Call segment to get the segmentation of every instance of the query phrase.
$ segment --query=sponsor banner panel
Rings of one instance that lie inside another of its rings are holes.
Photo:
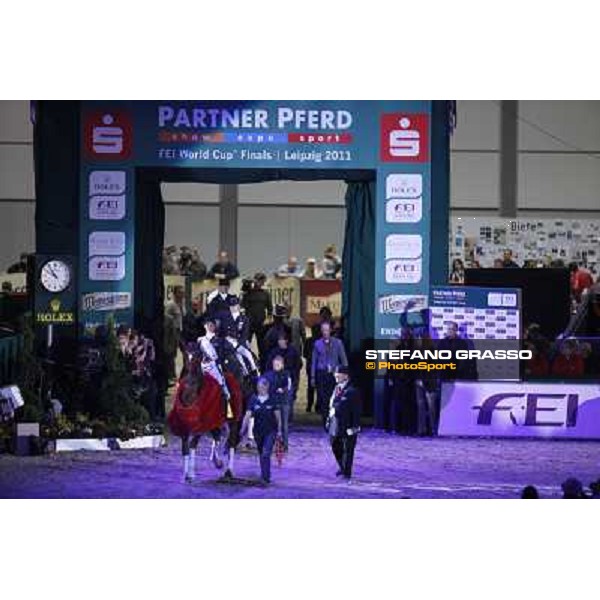
[[[443,383],[439,436],[485,436],[596,439],[600,438],[600,383],[578,383],[574,381],[569,383],[501,382],[463,382]]]

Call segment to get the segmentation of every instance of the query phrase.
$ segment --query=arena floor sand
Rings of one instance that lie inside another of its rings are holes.
[[[178,439],[171,439],[167,447],[157,450],[65,453],[38,457],[19,457],[0,454],[0,497],[5,498],[383,498],[516,498],[524,485],[535,484],[545,498],[560,497],[560,483],[568,477],[576,476],[586,485],[600,476],[600,442],[491,439],[408,438],[372,430],[363,431],[358,442],[355,464],[355,477],[350,485],[334,477],[336,466],[329,449],[328,440],[318,426],[302,425],[292,431],[290,452],[281,466],[273,465],[273,484],[267,488],[217,482],[220,473],[208,461],[208,441],[204,440],[199,451],[196,482],[192,485],[181,483],[181,462]],[[237,457],[236,476],[255,479],[259,476],[257,454],[244,452]]]

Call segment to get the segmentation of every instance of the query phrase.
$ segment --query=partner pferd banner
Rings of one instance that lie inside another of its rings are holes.
[[[368,182],[375,197],[372,240],[374,259],[373,270],[360,275],[370,280],[366,302],[373,306],[369,321],[370,337],[396,337],[390,333],[398,325],[395,312],[381,309],[381,298],[400,296],[427,300],[431,285],[446,281],[447,261],[448,185],[448,115],[445,101],[247,101],[166,100],[160,101],[85,101],[80,103],[80,223],[78,283],[81,310],[80,329],[89,335],[110,314],[97,303],[82,300],[116,294],[132,301],[114,303],[112,312],[118,324],[132,325],[141,305],[134,286],[136,270],[143,268],[134,257],[140,226],[136,221],[137,203],[148,201],[135,196],[141,169],[161,175],[167,172],[170,181],[193,181],[217,183],[241,183],[251,173],[264,180],[292,178],[298,180],[336,179]],[[436,197],[432,198],[432,177],[437,180]]]

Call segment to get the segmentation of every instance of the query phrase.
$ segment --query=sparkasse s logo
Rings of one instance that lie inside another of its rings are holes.
[[[425,113],[388,113],[381,115],[381,128],[380,157],[382,162],[391,162],[420,163],[429,161],[429,116]]]
[[[105,111],[95,111],[87,114],[84,121],[84,144],[87,157],[96,160],[124,160],[131,157],[133,128],[131,118],[125,111],[117,110],[107,110]]]

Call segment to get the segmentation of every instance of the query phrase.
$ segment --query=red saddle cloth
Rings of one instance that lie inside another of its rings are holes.
[[[227,419],[222,398],[220,384],[211,376],[205,373],[203,385],[194,401],[187,406],[182,403],[181,398],[186,388],[186,384],[183,380],[178,384],[175,394],[173,407],[168,416],[167,421],[171,432],[178,437],[184,437],[190,435],[197,435],[208,432],[221,427]],[[242,393],[239,384],[231,374],[227,373],[225,377],[231,394],[230,405],[234,420],[239,420],[242,415]]]

